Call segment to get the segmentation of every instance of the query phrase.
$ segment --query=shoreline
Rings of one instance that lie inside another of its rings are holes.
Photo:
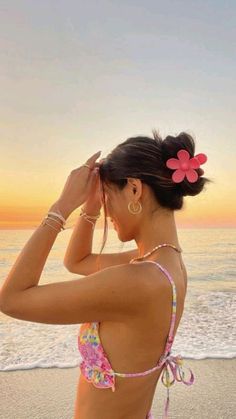
[[[80,373],[79,367],[65,368],[56,368],[37,368],[28,370],[0,371],[0,398],[1,408],[0,419],[73,419],[77,383]],[[235,417],[236,405],[233,395],[235,386],[236,364],[236,358],[230,359],[211,358],[202,360],[196,360],[184,358],[184,365],[192,370],[195,378],[193,385],[188,386],[176,381],[170,388],[170,400],[169,413],[170,419],[230,419]],[[161,419],[167,394],[167,390],[159,379],[153,401],[152,410],[155,419]],[[186,374],[188,380],[189,374],[187,369]]]

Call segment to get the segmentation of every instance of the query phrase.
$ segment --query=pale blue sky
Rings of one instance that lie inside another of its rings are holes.
[[[205,152],[209,159],[203,170],[224,190],[231,187],[232,175],[235,179],[235,143],[236,121],[235,115],[236,101],[236,1],[231,1],[126,1],[24,1],[8,1],[0,1],[0,109],[1,113],[0,132],[1,149],[0,172],[5,177],[6,183],[13,182],[8,167],[20,168],[23,183],[29,174],[36,182],[39,176],[55,176],[51,181],[53,186],[60,189],[67,173],[82,163],[89,155],[101,149],[103,158],[115,145],[129,137],[141,134],[150,135],[153,128],[159,129],[163,136],[170,134],[175,135],[184,130],[194,134],[197,144],[196,153]]]

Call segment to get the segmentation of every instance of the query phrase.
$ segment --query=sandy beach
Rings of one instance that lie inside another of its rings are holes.
[[[73,419],[74,406],[76,387],[80,371],[78,367],[65,369],[55,368],[44,369],[40,368],[28,370],[0,372],[0,403],[1,407],[0,418],[5,419]],[[170,419],[178,418],[185,419],[235,419],[236,403],[234,395],[236,387],[236,359],[217,359],[195,360],[185,358],[185,362],[192,370],[195,376],[195,385],[189,386],[176,382],[170,389]],[[166,389],[160,381],[157,386],[152,408],[155,419],[161,419],[166,395]]]

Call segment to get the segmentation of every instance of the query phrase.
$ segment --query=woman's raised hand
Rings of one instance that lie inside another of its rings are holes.
[[[103,160],[106,160],[104,159],[100,159],[99,163],[95,163],[96,170],[95,168],[96,173],[94,177],[93,178],[90,188],[90,192],[88,197],[83,207],[88,214],[93,215],[97,215],[103,203],[102,184],[99,173],[99,167]]]

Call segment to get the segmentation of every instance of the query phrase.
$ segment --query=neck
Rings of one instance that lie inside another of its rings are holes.
[[[144,216],[142,221],[139,225],[138,229],[134,237],[136,243],[139,250],[139,257],[143,257],[147,253],[155,247],[160,244],[167,243],[174,245],[179,249],[181,248],[180,244],[179,244],[177,232],[174,215],[174,211],[163,212],[157,211],[151,216],[146,217]],[[162,251],[164,252],[171,247],[162,247],[158,249],[158,252]],[[155,258],[155,251],[153,254]],[[152,255],[149,256],[152,257]]]

